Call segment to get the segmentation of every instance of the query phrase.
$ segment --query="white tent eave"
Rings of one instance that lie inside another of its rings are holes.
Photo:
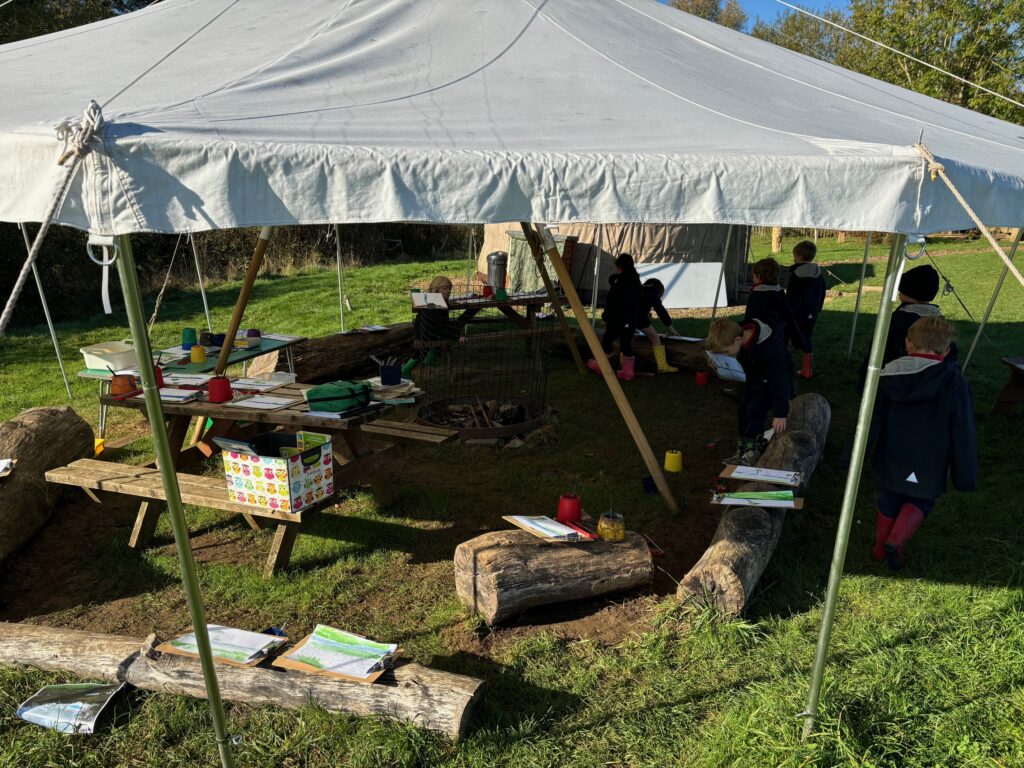
[[[925,144],[988,225],[1017,226],[1024,206],[1024,129],[793,53],[647,0],[611,0],[595,15],[587,0],[417,0],[281,3],[269,0],[167,0],[134,13],[71,31],[0,46],[1,93],[7,106],[0,116],[0,221],[41,221],[63,172],[54,162],[63,149],[50,127],[95,99],[105,106],[101,139],[80,170],[57,222],[99,234],[192,232],[245,226],[397,221],[468,223],[510,221],[722,223],[912,232],[967,228],[974,224],[942,184],[932,182],[913,144],[923,132]]]

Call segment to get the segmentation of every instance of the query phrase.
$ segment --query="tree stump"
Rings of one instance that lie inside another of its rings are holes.
[[[465,735],[475,707],[484,694],[481,680],[408,663],[397,667],[372,685],[271,667],[239,667],[217,664],[217,676],[223,700],[258,705],[271,705],[298,710],[312,704],[330,711],[366,716],[381,716],[438,731],[457,741]],[[90,680],[123,681],[144,690],[206,698],[205,685],[199,659],[158,652],[153,649],[159,642],[153,635],[145,641],[135,638],[24,624],[0,623],[0,664],[14,664],[65,671]]]
[[[47,483],[44,476],[47,471],[93,455],[93,432],[88,423],[68,406],[29,409],[11,420],[0,424],[0,458],[17,458],[17,464],[11,474],[0,481],[0,563],[26,543],[47,521],[63,490],[63,486]]]
[[[747,507],[726,508],[712,541],[702,557],[684,577],[677,588],[677,597],[683,601],[710,604],[723,614],[737,615],[742,611],[779,542],[786,509]],[[830,407],[823,396],[812,393],[799,396],[792,401],[786,432],[772,440],[756,466],[765,468],[800,471],[805,486],[820,461],[825,444],[831,415]],[[738,488],[744,491],[778,490],[779,486],[757,483],[745,483]]]
[[[597,541],[575,544],[548,543],[520,529],[487,533],[457,546],[454,559],[457,594],[463,605],[481,615],[488,624],[492,625],[532,607],[595,596],[648,586],[653,578],[653,562],[646,543],[637,533],[628,532],[624,542],[616,543]]]
[[[292,350],[297,380],[304,383],[317,383],[342,379],[363,375],[377,367],[369,358],[373,355],[382,358],[394,356],[406,358],[414,353],[414,337],[412,322],[389,326],[387,331],[374,333],[333,334],[317,338],[312,338],[293,346]],[[249,365],[249,374],[288,370],[287,353],[282,349],[258,357]]]
[[[774,254],[780,253],[782,249],[783,232],[782,227],[772,227],[771,238],[771,253]]]

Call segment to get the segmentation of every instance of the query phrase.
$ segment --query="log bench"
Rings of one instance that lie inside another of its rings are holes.
[[[223,700],[259,706],[269,705],[300,710],[312,704],[330,712],[384,717],[445,734],[452,741],[465,737],[474,713],[485,692],[482,680],[411,663],[399,665],[372,685],[276,668],[217,665],[217,676]],[[142,639],[45,626],[0,622],[0,662],[67,672],[90,681],[127,682],[142,690],[203,698],[207,697],[199,659],[154,651],[160,640],[152,636]]]
[[[205,476],[177,473],[182,503],[240,514],[254,530],[261,530],[272,525],[277,526],[263,574],[268,578],[287,565],[304,517],[330,501],[295,512],[289,512],[245,505],[230,499],[222,476]],[[49,470],[45,476],[48,482],[82,488],[94,501],[101,502],[96,492],[116,493],[161,501],[166,501],[161,475],[156,468],[149,466],[135,466],[91,459],[81,459],[66,466]],[[130,544],[134,548],[142,546],[139,528],[144,517],[140,514]]]
[[[586,598],[648,586],[653,578],[653,563],[646,541],[636,533],[628,532],[624,542],[592,541],[572,544],[547,542],[523,530],[504,530],[485,534],[460,544],[454,556],[457,595],[463,605],[478,613],[490,626],[532,607]]]

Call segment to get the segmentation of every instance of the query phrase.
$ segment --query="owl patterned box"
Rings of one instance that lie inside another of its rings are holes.
[[[238,450],[223,450],[222,455],[229,498],[245,505],[289,513],[295,513],[321,503],[334,494],[332,453],[330,436],[318,433],[304,432],[292,434],[274,432],[259,435],[250,441],[255,453]]]

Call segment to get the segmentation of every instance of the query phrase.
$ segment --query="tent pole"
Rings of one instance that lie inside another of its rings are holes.
[[[193,233],[189,233],[188,237],[190,241],[194,257],[200,291],[206,320],[209,332],[213,334],[213,327],[205,289],[203,274],[201,269],[199,256]]]
[[[851,459],[846,482],[829,577],[806,708],[801,716],[805,718],[803,732],[804,739],[813,734],[838,594],[843,571],[846,553],[877,391],[882,359],[893,307],[889,299],[897,283],[906,239],[906,235],[894,234],[887,262],[883,292],[875,325],[864,389],[860,405]]]
[[[851,357],[854,344],[855,334],[861,302],[867,266],[868,265],[871,242],[871,233],[868,231],[865,247],[861,273],[855,306],[847,355],[847,360]]]
[[[596,323],[596,314],[601,268],[601,264],[603,249],[603,224],[596,224],[595,229],[597,244],[592,244],[592,248],[596,247],[592,290],[590,320],[591,324]]]
[[[556,291],[545,266],[540,242],[527,222],[521,222],[521,227],[529,247],[533,255],[539,273],[544,284],[569,348],[580,374],[586,374],[587,370],[581,356],[572,331],[567,322],[562,306],[562,302]]]
[[[725,280],[725,274],[726,262],[733,228],[733,224],[728,225],[723,253],[722,268],[719,280],[716,285],[716,292],[711,319],[711,322],[714,322],[717,312],[719,298],[722,284]]]
[[[232,315],[228,331],[225,337],[225,343],[220,352],[214,373],[215,376],[223,376],[227,367],[228,359],[232,351],[235,337],[239,328],[256,278],[262,265],[265,252],[273,233],[273,227],[262,227],[259,236],[258,240]]]
[[[679,509],[664,474],[634,413],[601,345],[596,333],[587,317],[586,310],[573,284],[569,273],[546,226],[538,223],[535,227],[540,243],[546,251],[591,351],[600,368],[603,377],[634,441],[638,448],[650,474],[670,511],[677,514]]]
[[[132,335],[137,353],[149,423],[166,499],[166,505],[174,536],[181,568],[183,584],[199,655],[217,743],[223,768],[232,768],[233,764],[217,676],[211,652],[205,614],[197,577],[175,469],[154,370],[151,350],[129,237],[120,235],[117,239],[117,266]]]
[[[977,345],[992,312],[1006,277],[1009,271],[1008,267],[1004,265],[1002,272],[998,280],[991,298],[979,325],[962,367],[963,371],[966,371]],[[1015,256],[1024,231],[1024,227],[1020,227],[1017,231],[1015,238],[1010,250],[1008,258],[1012,262]]]
[[[338,285],[339,307],[341,334],[346,332],[344,297],[344,286],[343,265],[339,226],[335,223],[333,226],[336,244],[336,257],[338,276]]]
[[[64,366],[56,332],[53,323],[37,265],[33,261],[32,270],[40,299],[62,377],[69,399],[73,401],[72,393]],[[31,252],[31,243],[24,222],[19,224],[27,250]]]

